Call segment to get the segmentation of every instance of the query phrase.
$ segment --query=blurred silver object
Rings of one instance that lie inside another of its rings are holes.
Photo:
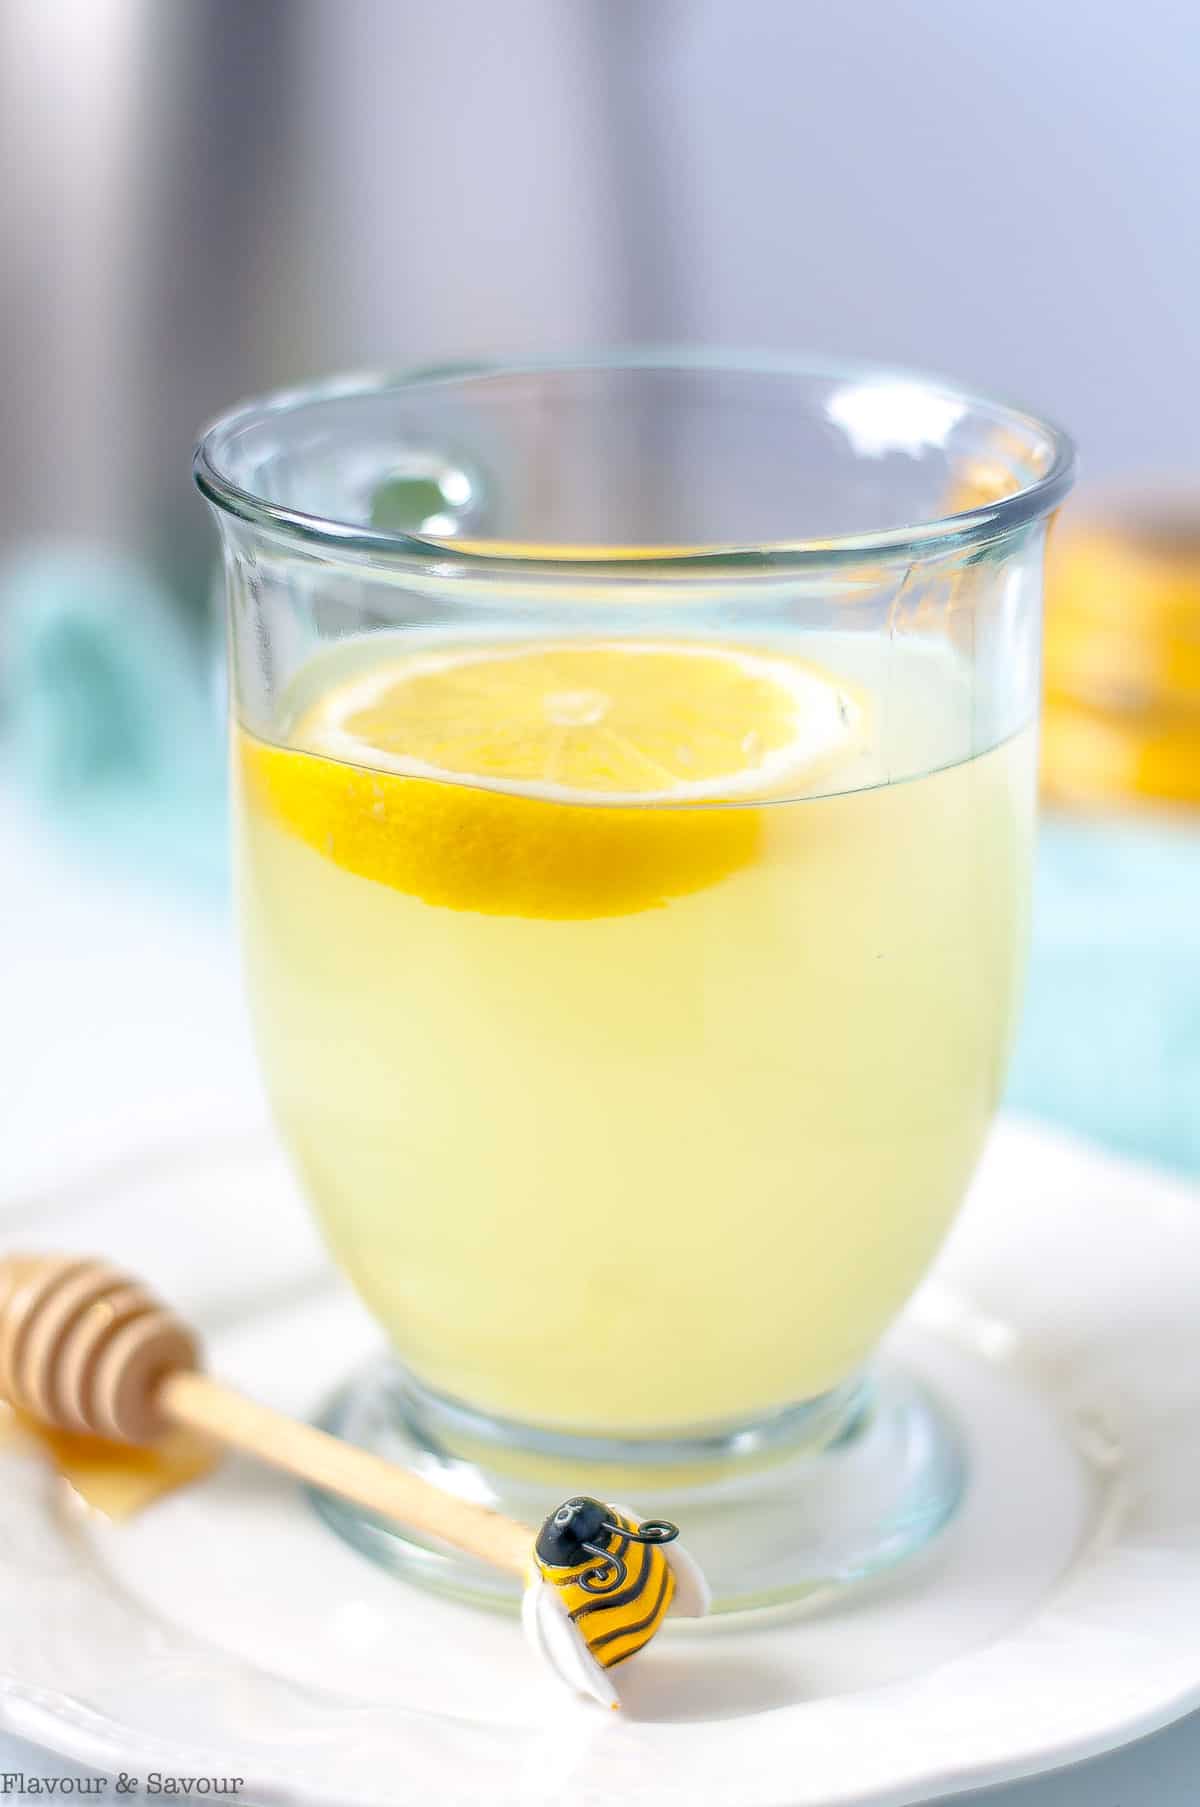
[[[627,228],[612,190],[609,78],[623,41],[602,2],[460,0],[449,8],[408,0],[7,0],[0,9],[0,147],[7,175],[0,204],[5,250],[0,306],[6,425],[0,457],[0,547],[64,536],[139,558],[198,605],[205,591],[213,544],[188,479],[188,454],[199,425],[242,394],[349,366],[401,369],[429,361],[539,351],[624,337],[629,298],[620,273]]]

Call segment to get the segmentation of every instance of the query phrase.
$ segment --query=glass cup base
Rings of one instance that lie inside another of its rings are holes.
[[[951,1518],[963,1494],[965,1473],[961,1439],[940,1408],[918,1382],[887,1365],[823,1398],[711,1434],[661,1440],[575,1437],[490,1418],[430,1393],[392,1358],[384,1358],[352,1379],[334,1398],[320,1419],[324,1429],[418,1473],[448,1492],[494,1508],[535,1528],[565,1498],[582,1492],[680,1525],[682,1538],[709,1578],[715,1612],[741,1611],[775,1605],[856,1582],[900,1562],[924,1547]],[[519,1605],[519,1581],[327,1493],[312,1492],[319,1514],[347,1541],[386,1569],[455,1598],[503,1610]]]

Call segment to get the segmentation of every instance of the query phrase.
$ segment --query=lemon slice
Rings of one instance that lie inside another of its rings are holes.
[[[706,801],[769,795],[790,778],[809,779],[859,741],[864,715],[862,701],[845,684],[808,662],[707,643],[584,642],[438,653],[385,662],[330,692],[301,716],[292,730],[294,743],[336,758],[419,777],[452,777],[554,799],[599,804]]]
[[[749,805],[805,789],[859,748],[865,732],[866,705],[848,685],[809,662],[713,644],[598,641],[444,650],[388,658],[329,689],[293,720],[286,749],[241,736],[241,767],[247,804],[349,872],[440,906],[486,914],[562,919],[603,917],[656,907],[714,884],[759,857],[770,811]]]

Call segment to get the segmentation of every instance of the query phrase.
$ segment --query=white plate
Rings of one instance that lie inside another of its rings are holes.
[[[998,1130],[969,1204],[932,1280],[894,1339],[894,1353],[935,1385],[968,1425],[973,1484],[963,1516],[924,1563],[831,1609],[669,1632],[629,1675],[637,1695],[620,1717],[575,1703],[541,1678],[513,1623],[442,1602],[381,1574],[327,1533],[295,1488],[240,1463],[115,1528],[69,1503],[35,1456],[12,1445],[0,1449],[0,1724],[98,1769],[244,1777],[243,1800],[351,1807],[571,1804],[575,1807],[896,1807],[1091,1755],[1165,1723],[1200,1702],[1200,1208],[1186,1187],[1023,1125]],[[286,1409],[308,1411],[373,1341],[369,1323],[329,1273],[280,1163],[265,1142],[244,1141],[135,1164],[0,1218],[5,1245],[91,1248],[127,1262],[206,1327],[212,1367]]]

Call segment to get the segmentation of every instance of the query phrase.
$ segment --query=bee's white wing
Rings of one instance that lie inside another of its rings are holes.
[[[711,1603],[711,1591],[701,1568],[677,1538],[670,1543],[662,1546],[662,1552],[674,1575],[675,1587],[667,1616],[702,1617],[708,1613]],[[613,1501],[613,1508],[624,1517],[639,1525],[643,1515],[624,1505]]]
[[[566,1685],[610,1708],[620,1707],[619,1696],[607,1672],[591,1654],[581,1634],[572,1622],[557,1589],[539,1576],[532,1580],[526,1588],[522,1603],[522,1620],[527,1638],[541,1658]]]
[[[668,1614],[689,1617],[702,1617],[708,1613],[711,1603],[711,1591],[701,1568],[683,1545],[677,1539],[663,1548],[663,1554],[674,1575],[675,1587]]]

